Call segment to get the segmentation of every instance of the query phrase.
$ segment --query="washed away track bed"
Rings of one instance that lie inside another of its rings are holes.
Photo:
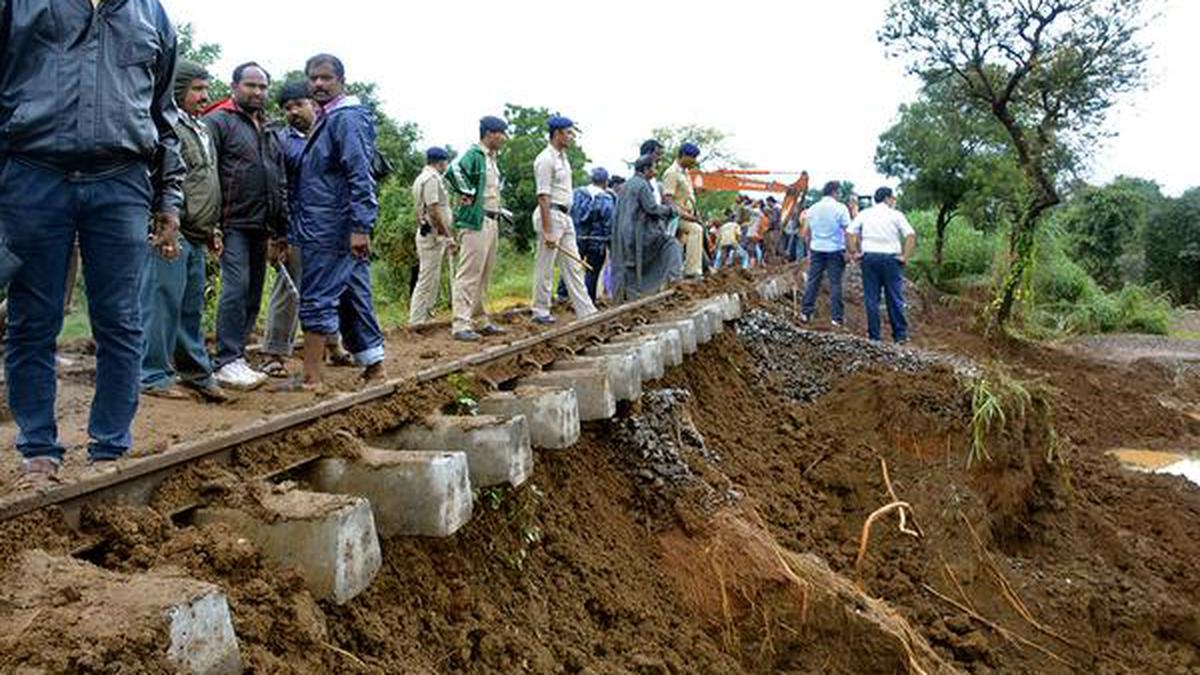
[[[1101,452],[1111,441],[1170,441],[1197,431],[1184,419],[1166,419],[1158,393],[1196,402],[1198,393],[1161,376],[1078,360],[1058,361],[1034,346],[996,345],[945,328],[958,320],[935,307],[919,319],[942,327],[917,341],[929,351],[870,349],[843,336],[801,331],[790,320],[790,301],[762,305],[610,421],[591,425],[571,450],[538,452],[533,480],[520,488],[480,491],[475,520],[449,540],[398,538],[384,542],[384,567],[371,589],[344,607],[313,601],[295,574],[266,565],[251,545],[219,526],[176,527],[165,514],[203,489],[227,499],[266,456],[285,463],[289,450],[349,427],[364,437],[452,399],[459,389],[443,382],[263,442],[226,465],[196,465],[194,479],[160,489],[155,506],[87,508],[80,522],[110,542],[93,562],[118,571],[177,569],[227,589],[246,663],[252,672],[946,673],[1195,672],[1199,669],[1200,496],[1181,479],[1125,474]],[[965,382],[998,362],[1022,379],[1049,382],[1027,414],[989,436],[991,461],[966,466],[972,409]],[[53,659],[53,626],[30,626],[23,638]],[[32,514],[27,534],[60,528],[46,510]],[[107,668],[145,673],[149,662],[128,654]],[[1047,444],[1056,436],[1058,453],[1048,460]]]

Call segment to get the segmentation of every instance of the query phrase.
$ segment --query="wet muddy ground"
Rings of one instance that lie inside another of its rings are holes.
[[[179,527],[148,507],[96,509],[86,517],[87,529],[111,540],[94,562],[119,571],[178,569],[227,589],[244,655],[252,672],[687,673],[1197,673],[1200,663],[1200,489],[1182,478],[1129,472],[1106,452],[1116,447],[1165,448],[1188,446],[1200,435],[1200,382],[1167,369],[1107,363],[1033,344],[983,337],[962,305],[924,298],[915,303],[916,340],[907,348],[868,344],[854,336],[796,327],[790,300],[762,304],[609,422],[590,424],[572,449],[537,453],[534,478],[518,490],[490,489],[479,492],[475,520],[449,540],[400,538],[384,542],[384,569],[370,590],[344,607],[312,601],[294,573],[270,568],[250,545],[218,527]],[[154,655],[121,652],[120,645],[93,645],[86,660],[53,642],[54,626],[31,626],[5,662],[64,672],[98,672],[97,652],[123,672],[156,672]],[[455,391],[436,388],[338,422],[369,435],[450,400]],[[1006,413],[977,435],[974,427],[979,378],[985,378]],[[185,485],[221,484],[208,498],[227,499],[239,492],[237,465]],[[850,291],[848,332],[861,331],[861,308]],[[272,445],[301,446],[325,437],[311,430]],[[53,522],[26,524],[45,532]]]

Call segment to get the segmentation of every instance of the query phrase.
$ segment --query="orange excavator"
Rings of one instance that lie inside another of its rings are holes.
[[[796,181],[790,184],[765,179],[766,176],[778,175],[778,172],[758,169],[720,169],[712,171],[690,170],[689,177],[696,190],[741,192],[752,191],[784,194],[781,210],[781,222],[786,222],[807,194],[809,179],[808,171],[802,171]]]

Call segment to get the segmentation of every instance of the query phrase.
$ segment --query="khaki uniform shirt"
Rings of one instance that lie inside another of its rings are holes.
[[[485,211],[499,212],[501,208],[499,173],[495,154],[485,149],[484,153],[486,160],[486,174],[483,200],[483,204]]]
[[[432,220],[428,215],[431,210],[438,209],[443,227],[450,228],[453,221],[453,216],[451,211],[448,191],[441,175],[433,166],[426,166],[411,187],[419,224],[428,223],[433,229],[432,234],[438,231]]]
[[[549,144],[536,158],[534,164],[536,195],[548,195],[552,204],[556,204],[570,208],[573,199],[572,170],[566,152],[557,150]]]
[[[679,163],[675,161],[663,175],[663,193],[672,197],[676,207],[694,213],[696,198],[694,188],[687,173]]]

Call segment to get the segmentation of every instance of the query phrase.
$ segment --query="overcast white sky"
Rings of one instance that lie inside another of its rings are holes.
[[[729,145],[740,158],[760,167],[792,174],[807,169],[816,183],[835,178],[851,180],[866,190],[885,180],[873,171],[873,154],[878,135],[893,122],[897,106],[913,96],[917,84],[904,76],[900,63],[886,60],[875,38],[887,0],[844,0],[832,3],[743,0],[734,3],[610,0],[594,3],[534,0],[503,3],[462,0],[411,3],[358,0],[161,0],[175,23],[192,22],[199,42],[219,42],[225,51],[216,73],[224,78],[241,61],[257,60],[275,74],[301,68],[306,57],[321,50],[337,54],[346,63],[348,79],[377,81],[389,115],[418,123],[424,134],[422,145],[449,144],[462,150],[477,138],[477,118],[499,113],[506,102],[551,108],[575,119],[586,132],[579,140],[594,162],[626,175],[639,143],[657,126],[691,123],[717,127],[732,135]],[[1158,180],[1170,195],[1199,184],[1200,133],[1196,131],[1196,67],[1200,62],[1200,1],[1166,0],[1160,18],[1146,34],[1154,43],[1151,88],[1130,98],[1110,119],[1110,129],[1119,135],[1097,154],[1090,178],[1100,182],[1122,173]]]

